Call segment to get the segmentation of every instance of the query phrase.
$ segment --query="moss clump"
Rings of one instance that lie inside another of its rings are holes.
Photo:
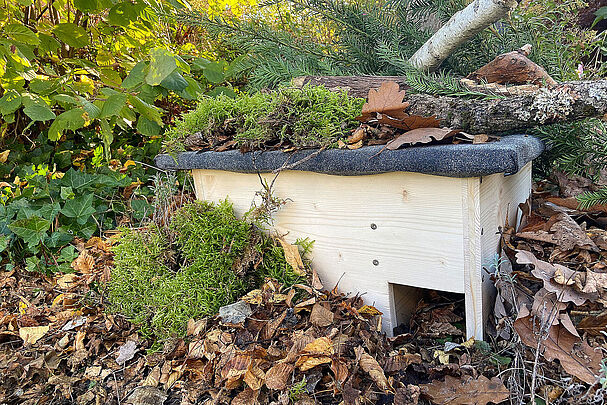
[[[185,206],[176,212],[171,220],[168,232],[153,225],[143,230],[122,230],[120,242],[115,248],[115,264],[108,290],[112,310],[125,316],[140,326],[142,333],[147,336],[163,339],[184,334],[188,319],[202,317],[215,314],[221,306],[231,303],[262,282],[265,277],[272,277],[288,285],[302,281],[291,269],[285,260],[284,253],[271,239],[263,235],[249,223],[237,219],[234,215],[231,204],[225,201],[215,206],[207,202],[196,202]],[[174,243],[169,243],[170,234],[174,236]]]
[[[165,150],[170,153],[184,150],[184,139],[199,133],[210,148],[227,139],[233,139],[238,147],[250,149],[261,149],[281,143],[285,143],[298,147],[326,147],[347,135],[349,130],[356,127],[359,123],[354,119],[361,114],[364,99],[349,97],[345,91],[339,92],[330,91],[323,86],[305,86],[301,89],[282,88],[270,93],[245,94],[232,98],[222,95],[214,98],[206,97],[201,100],[196,109],[184,115],[180,121],[166,133]]]

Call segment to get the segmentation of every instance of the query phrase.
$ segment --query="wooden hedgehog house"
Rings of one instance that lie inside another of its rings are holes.
[[[531,161],[543,151],[543,143],[530,135],[510,135],[492,143],[435,145],[379,152],[383,146],[369,146],[354,150],[333,149],[316,154],[293,169],[281,172],[274,184],[274,195],[290,201],[275,214],[275,228],[291,242],[307,237],[314,241],[312,263],[326,286],[339,285],[342,292],[364,293],[363,299],[383,313],[383,328],[390,335],[415,307],[420,288],[464,294],[465,298],[467,336],[483,339],[485,325],[493,300],[493,286],[489,276],[484,270],[494,259],[499,250],[499,226],[516,221],[518,204],[527,200],[531,190]],[[224,152],[184,152],[175,157],[160,154],[155,161],[160,168],[170,170],[192,170],[197,198],[216,202],[227,198],[233,203],[236,214],[241,215],[249,210],[257,192],[261,187],[258,173],[269,182],[274,178],[272,171],[313,154],[315,150],[303,150],[290,155],[280,151],[242,153],[235,150]]]

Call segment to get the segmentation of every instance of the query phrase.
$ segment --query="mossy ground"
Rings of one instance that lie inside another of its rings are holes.
[[[261,284],[265,277],[274,278],[288,286],[303,280],[292,272],[285,259],[284,251],[252,225],[235,217],[231,205],[226,201],[216,205],[206,202],[194,202],[179,209],[172,217],[168,231],[153,225],[141,230],[123,229],[119,243],[115,248],[115,264],[108,290],[111,310],[122,314],[139,326],[144,336],[161,339],[184,335],[187,320],[215,314],[221,306],[234,302],[248,291]]]
[[[180,121],[165,134],[165,150],[170,153],[178,152],[184,150],[184,140],[189,136],[199,133],[207,140],[210,146],[216,145],[219,139],[233,138],[237,147],[249,149],[262,149],[278,143],[286,143],[295,147],[326,147],[347,136],[358,124],[355,118],[361,114],[364,99],[350,97],[345,91],[333,92],[322,86],[305,86],[301,89],[281,88],[273,92],[265,93],[243,94],[233,98],[223,95],[214,98],[206,97],[201,99],[196,109],[184,115]]]

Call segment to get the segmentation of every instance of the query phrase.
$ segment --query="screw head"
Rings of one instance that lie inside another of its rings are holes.
[[[374,259],[372,263],[373,263],[373,265],[377,266],[379,265],[379,261],[376,259]]]
[[[377,225],[375,223],[371,223],[370,225],[371,229],[375,230],[376,228],[377,230]]]

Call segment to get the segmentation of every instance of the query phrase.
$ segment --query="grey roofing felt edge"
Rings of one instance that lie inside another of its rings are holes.
[[[540,155],[544,149],[544,143],[539,139],[529,135],[510,135],[502,137],[499,141],[482,144],[464,144],[434,145],[404,148],[392,151],[387,149],[378,154],[385,146],[369,146],[354,150],[342,149],[330,149],[324,151],[291,169],[337,175],[365,175],[399,171],[429,174],[452,177],[475,177],[498,173],[515,174],[526,164]],[[270,172],[283,166],[300,160],[316,151],[314,148],[290,153],[286,153],[279,150],[242,153],[237,150],[221,152],[182,152],[175,157],[165,154],[156,156],[155,163],[159,168],[167,170],[207,169],[247,173]]]

